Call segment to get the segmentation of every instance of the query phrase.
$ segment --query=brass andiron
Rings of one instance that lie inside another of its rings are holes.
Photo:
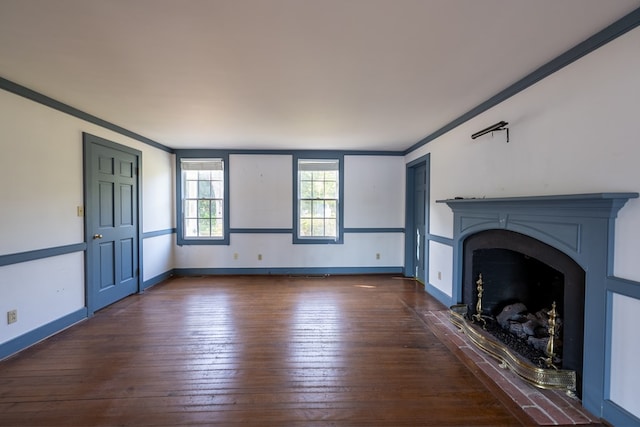
[[[547,368],[559,369],[554,365],[553,361],[555,357],[554,348],[554,343],[556,331],[556,319],[557,315],[556,306],[556,302],[554,301],[551,309],[548,313],[549,317],[548,322],[548,328],[549,340],[546,347],[545,352],[547,357],[542,359]]]
[[[482,306],[483,286],[482,273],[480,273],[479,278],[476,282],[477,288],[477,298],[478,298],[476,306],[476,314],[472,315],[472,319],[477,321],[477,322],[482,324],[483,329],[486,329],[486,322],[482,315]]]

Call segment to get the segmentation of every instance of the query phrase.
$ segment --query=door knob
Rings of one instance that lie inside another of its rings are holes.
[[[103,235],[101,234],[94,234],[93,237],[93,239],[102,239]]]

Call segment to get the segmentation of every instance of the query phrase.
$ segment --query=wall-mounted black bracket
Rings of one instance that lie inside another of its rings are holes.
[[[471,139],[475,139],[488,133],[492,133],[496,131],[506,131],[506,142],[508,143],[510,139],[509,132],[509,128],[507,128],[508,122],[501,121],[484,129],[471,135]]]

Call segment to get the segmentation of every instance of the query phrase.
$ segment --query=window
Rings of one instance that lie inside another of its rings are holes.
[[[178,236],[178,244],[228,244],[228,182],[228,173],[225,169],[225,158],[186,158],[178,156],[179,174],[180,180],[178,184],[180,197]]]
[[[342,227],[341,223],[342,217],[341,196],[342,192],[341,173],[342,168],[341,159],[333,158],[300,158],[294,157],[296,172],[295,176],[297,200],[295,202],[295,211],[296,229],[293,243],[342,243]]]

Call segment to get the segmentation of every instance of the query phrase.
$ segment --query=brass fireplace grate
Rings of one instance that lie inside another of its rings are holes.
[[[464,303],[450,307],[450,318],[453,324],[460,328],[476,346],[489,354],[501,362],[500,366],[508,369],[535,386],[546,389],[562,389],[571,395],[575,395],[576,387],[576,371],[549,368],[547,369],[536,366],[529,361],[515,353],[507,346],[482,329],[466,319],[467,307]]]

